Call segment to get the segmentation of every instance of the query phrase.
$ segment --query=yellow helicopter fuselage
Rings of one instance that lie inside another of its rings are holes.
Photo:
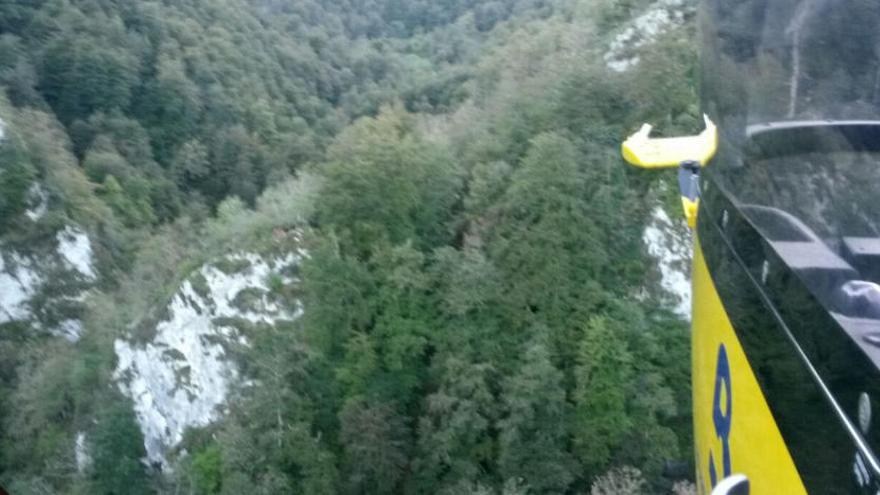
[[[702,253],[698,238],[694,243],[693,280],[692,346],[692,385],[696,475],[699,493],[708,494],[718,481],[734,473],[746,473],[754,494],[805,494],[805,489],[787,447],[716,289]]]

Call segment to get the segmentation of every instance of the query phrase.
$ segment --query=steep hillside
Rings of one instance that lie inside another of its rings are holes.
[[[0,217],[0,485],[12,493],[579,493],[613,476],[642,477],[645,492],[668,493],[679,474],[666,468],[689,460],[687,229],[679,221],[676,192],[655,177],[628,170],[618,158],[619,139],[645,120],[670,133],[692,131],[700,122],[694,91],[693,7],[687,1],[576,1],[432,2],[385,0],[348,2],[50,0],[0,5]]]

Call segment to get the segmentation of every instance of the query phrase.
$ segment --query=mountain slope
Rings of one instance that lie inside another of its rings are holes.
[[[636,466],[657,493],[669,488],[663,465],[689,456],[687,333],[679,297],[682,232],[657,206],[675,204],[675,192],[619,163],[618,139],[645,119],[672,133],[699,126],[694,94],[691,8],[683,2],[457,2],[83,1],[50,1],[0,5],[0,84],[7,94],[0,107],[0,483],[13,493],[286,492],[585,492],[597,477],[616,466]],[[627,34],[649,19],[662,19],[642,41]]]

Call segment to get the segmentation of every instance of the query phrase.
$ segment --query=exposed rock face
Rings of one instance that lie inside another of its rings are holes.
[[[78,474],[82,474],[92,465],[92,459],[88,449],[86,434],[83,432],[78,432],[75,439],[74,452],[74,456]]]
[[[691,315],[691,287],[692,235],[684,220],[673,221],[662,207],[658,206],[652,212],[650,220],[643,233],[643,241],[647,248],[648,254],[656,260],[660,278],[659,285],[663,292],[660,299],[665,301],[674,312],[683,318],[689,320]]]
[[[636,50],[654,41],[661,35],[674,27],[682,25],[689,10],[694,10],[686,0],[658,0],[645,12],[634,19],[630,25],[617,34],[610,43],[608,49],[603,57],[607,67],[616,72],[625,72],[640,62],[639,56],[635,54]]]
[[[24,213],[31,221],[36,222],[40,220],[48,211],[48,195],[39,183],[35,182],[30,187],[27,194],[27,202],[29,206]]]
[[[33,316],[29,303],[42,283],[42,279],[35,269],[31,260],[15,252],[11,252],[4,255],[0,251],[0,323],[30,320]]]
[[[283,308],[270,298],[270,283],[289,284],[298,282],[294,274],[304,252],[273,259],[265,259],[257,254],[243,253],[228,256],[212,264],[207,264],[182,284],[167,308],[167,318],[156,326],[154,337],[145,345],[118,339],[114,346],[119,361],[115,373],[120,390],[134,400],[136,416],[144,435],[147,455],[151,463],[166,467],[165,452],[179,443],[186,428],[208,425],[221,414],[230,388],[240,379],[237,365],[227,357],[227,345],[247,343],[246,339],[231,322],[241,320],[253,323],[272,324],[280,320],[294,320],[302,314],[302,308]]]
[[[78,272],[87,280],[93,280],[97,277],[93,265],[93,257],[91,244],[85,233],[69,226],[57,233],[56,238],[58,243],[57,252],[58,254],[68,267]]]
[[[68,225],[56,234],[56,246],[54,251],[40,251],[28,253],[0,246],[0,323],[20,322],[65,338],[71,341],[78,340],[82,332],[82,323],[67,311],[81,304],[86,288],[97,279],[91,244],[87,234],[79,228]],[[54,296],[48,299],[36,297],[51,284]],[[41,298],[39,305],[34,302]]]
[[[42,242],[32,246],[21,243],[14,248],[0,240],[0,324],[17,323],[64,338],[72,342],[79,339],[83,330],[79,317],[83,299],[90,286],[98,279],[91,242],[86,232],[75,225],[67,225],[56,233],[54,245],[47,246]],[[33,182],[26,193],[26,208],[22,215],[37,224],[49,211],[49,196],[40,182]],[[5,138],[8,124],[0,117],[0,144]]]

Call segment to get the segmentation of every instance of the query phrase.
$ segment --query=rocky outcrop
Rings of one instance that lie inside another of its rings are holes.
[[[204,266],[183,283],[167,307],[167,317],[156,325],[154,335],[145,343],[119,339],[114,343],[118,362],[115,375],[120,390],[133,400],[136,416],[144,436],[147,455],[150,463],[167,468],[166,453],[180,442],[186,428],[206,426],[223,413],[226,400],[232,386],[240,381],[238,367],[226,352],[230,345],[247,345],[247,339],[237,327],[235,321],[253,324],[273,324],[280,320],[295,320],[303,312],[297,303],[293,308],[283,307],[271,295],[272,287],[297,283],[296,270],[304,252],[269,259],[253,253],[233,254]]]
[[[643,232],[643,241],[649,254],[656,262],[657,271],[659,276],[658,285],[661,290],[658,299],[667,304],[670,309],[682,318],[689,320],[691,313],[691,285],[692,235],[683,219],[672,220],[661,206],[656,206],[652,211],[649,221]]]
[[[69,225],[56,233],[54,250],[36,250],[32,252],[0,246],[0,324],[16,322],[74,341],[78,340],[82,332],[82,324],[78,318],[77,307],[80,307],[88,289],[97,280],[97,276],[91,242],[86,232],[79,228]],[[51,297],[40,297],[46,289],[51,289]]]
[[[686,14],[694,9],[688,0],[658,0],[642,14],[635,18],[612,39],[603,57],[607,67],[616,72],[623,72],[631,68],[639,63],[640,58],[637,54],[638,49],[654,41],[664,33],[677,26],[681,26],[685,22]]]

